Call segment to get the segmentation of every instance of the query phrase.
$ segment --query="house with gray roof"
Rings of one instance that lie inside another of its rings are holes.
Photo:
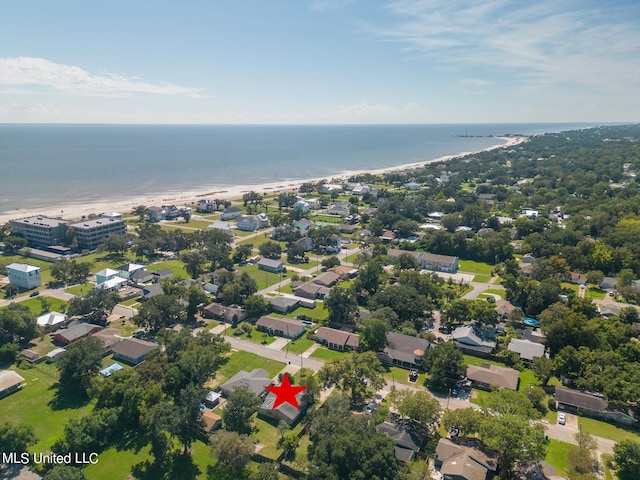
[[[263,258],[258,261],[258,269],[273,273],[279,273],[283,271],[284,267],[284,263],[279,260],[276,260],[267,258]]]
[[[394,441],[395,454],[398,459],[405,462],[409,462],[417,452],[419,452],[426,438],[426,432],[422,429],[413,421],[406,419],[395,413],[390,413],[383,423],[377,426],[378,432],[387,436]]]
[[[266,370],[260,368],[256,368],[249,372],[242,370],[225,382],[220,388],[222,396],[226,398],[238,388],[245,386],[253,393],[257,396],[262,397],[266,392],[265,387],[274,384]]]
[[[330,288],[321,285],[313,282],[306,282],[298,285],[294,288],[294,292],[296,296],[305,298],[313,300],[317,299],[322,300],[330,293]]]
[[[536,358],[543,357],[545,354],[545,346],[542,344],[536,343],[529,340],[524,340],[512,338],[508,346],[508,350],[517,353],[523,361],[532,362]]]
[[[58,330],[53,336],[54,340],[63,345],[68,345],[84,338],[91,334],[101,330],[101,326],[85,323],[79,323],[66,329]]]
[[[11,370],[2,370],[0,373],[0,398],[7,396],[16,391],[20,389],[21,385],[25,380],[23,377],[16,372]]]
[[[159,344],[135,338],[125,338],[112,348],[113,358],[135,366],[143,362],[147,354],[155,349],[159,348]]]
[[[378,359],[384,363],[391,364],[409,369],[414,368],[418,368],[422,365],[424,352],[432,345],[427,340],[394,332],[387,332],[387,345],[382,352],[376,352]]]
[[[236,219],[242,216],[242,212],[243,213],[241,209],[237,207],[228,207],[222,212],[221,216],[221,220],[231,220]]]
[[[258,411],[258,416],[277,423],[283,421],[290,425],[294,424],[302,417],[306,410],[305,396],[304,392],[300,392],[296,395],[296,399],[300,408],[296,408],[288,402],[283,403],[274,408],[276,397],[275,393],[269,392],[265,397]]]
[[[334,272],[328,271],[319,275],[311,281],[311,282],[327,287],[331,287],[340,281],[341,276]]]
[[[555,398],[558,410],[571,412],[612,421],[623,424],[634,424],[638,422],[633,411],[629,408],[625,406],[617,406],[613,405],[604,398],[576,390],[558,386],[555,386]]]
[[[282,296],[270,297],[266,297],[267,300],[271,307],[272,311],[282,314],[287,314],[291,312],[297,308],[300,304],[300,300],[295,298],[281,295]]]
[[[455,341],[457,346],[463,351],[464,351],[488,354],[494,350],[496,346],[496,342],[485,340],[479,336],[472,325],[465,325],[456,328],[452,334],[452,339]]]

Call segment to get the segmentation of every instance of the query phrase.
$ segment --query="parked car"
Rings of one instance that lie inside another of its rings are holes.
[[[371,402],[365,407],[364,412],[367,414],[372,414],[375,409],[377,406],[378,405],[374,402]]]
[[[566,418],[564,413],[559,413],[558,416],[558,423],[561,425],[565,425],[566,421]]]
[[[39,295],[39,291],[35,291],[33,292],[28,296],[32,297],[35,297]]]

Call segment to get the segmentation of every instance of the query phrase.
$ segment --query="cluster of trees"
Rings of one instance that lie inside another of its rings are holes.
[[[92,262],[78,262],[74,260],[54,263],[51,268],[52,283],[62,285],[70,284],[85,283],[87,278],[91,273],[93,266]]]
[[[61,373],[60,384],[62,388],[80,388],[95,401],[95,409],[87,416],[70,420],[65,427],[63,437],[53,445],[52,450],[59,453],[92,451],[99,452],[111,444],[116,438],[130,434],[141,436],[151,444],[151,452],[157,465],[161,466],[170,460],[174,442],[178,442],[185,453],[200,433],[201,423],[199,407],[204,397],[202,386],[216,371],[230,347],[220,336],[202,333],[195,337],[187,329],[177,333],[165,330],[159,337],[163,347],[149,354],[146,361],[137,368],[115,372],[112,376],[104,378],[95,374],[100,365],[102,346],[98,339],[90,337],[70,347],[58,364]]]
[[[115,306],[120,300],[116,293],[100,289],[93,289],[85,297],[74,297],[68,303],[67,314],[70,316],[81,316],[86,321],[97,324],[104,324],[107,318]]]
[[[28,307],[17,303],[11,303],[7,307],[0,310],[0,363],[12,363],[15,359],[22,344],[30,340],[36,336],[38,330],[35,316]]]
[[[447,410],[444,414],[442,420],[443,425],[448,431],[454,426],[458,431],[458,436],[471,437],[477,435],[488,448],[498,453],[501,478],[516,478],[515,473],[521,469],[525,470],[531,464],[536,464],[545,458],[548,441],[542,424],[530,422],[530,418],[540,418],[541,414],[525,394],[504,389],[498,392],[493,392],[480,398],[481,411],[470,408],[455,410]]]

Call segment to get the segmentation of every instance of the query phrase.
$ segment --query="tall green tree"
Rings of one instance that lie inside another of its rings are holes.
[[[632,440],[622,440],[614,445],[614,460],[616,467],[616,474],[620,480],[633,480],[637,479],[638,472],[640,472],[640,442]]]
[[[362,322],[363,326],[360,335],[361,344],[365,350],[378,351],[383,349],[388,343],[387,336],[387,332],[389,329],[388,325],[383,321],[375,318],[370,319]]]
[[[222,414],[224,426],[226,430],[246,435],[252,433],[251,417],[257,410],[261,402],[259,398],[246,387],[242,386],[230,394]]]
[[[0,444],[2,447],[2,452],[26,452],[28,447],[32,445],[36,442],[36,438],[33,427],[29,425],[15,425],[7,421],[0,424]]]
[[[200,405],[205,394],[203,389],[199,386],[192,384],[188,384],[179,394],[175,406],[174,422],[169,427],[171,432],[173,433],[183,446],[183,454],[187,453],[192,443],[196,440],[204,425]]]
[[[368,384],[377,390],[383,387],[385,383],[383,375],[384,370],[382,365],[373,352],[355,353],[336,359],[332,359],[323,366],[318,373],[318,377],[320,381],[325,388],[335,386],[341,390],[348,391],[352,402],[357,403],[363,400],[367,385]]]
[[[331,290],[328,298],[325,299],[324,306],[329,312],[329,323],[348,324],[354,324],[356,314],[358,311],[358,305],[356,297],[354,293],[351,289],[347,289],[334,286]]]
[[[10,303],[7,307],[0,310],[0,345],[4,345],[16,342],[20,343],[34,338],[37,332],[37,327],[36,318],[29,308],[18,303]]]
[[[65,354],[55,363],[60,372],[59,383],[65,389],[76,391],[85,396],[91,383],[91,377],[98,373],[101,366],[102,359],[102,355],[104,348],[99,338],[90,336],[82,340],[69,346]]]
[[[445,389],[450,387],[459,380],[466,370],[464,362],[464,357],[454,342],[446,342],[432,347],[426,350],[423,357],[423,367],[430,375],[428,382],[431,388],[438,389]]]
[[[211,436],[210,443],[213,451],[219,462],[222,462],[237,474],[243,471],[249,462],[255,450],[255,446],[251,437],[247,435],[243,435],[233,431],[219,430]]]
[[[440,405],[436,398],[426,391],[398,390],[392,393],[391,401],[401,415],[409,418],[432,435],[436,435],[441,411]]]

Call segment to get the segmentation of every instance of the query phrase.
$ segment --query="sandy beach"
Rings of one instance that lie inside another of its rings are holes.
[[[338,172],[330,177],[315,178],[250,185],[217,186],[196,191],[189,191],[169,193],[162,195],[149,195],[129,198],[120,200],[112,199],[108,201],[87,203],[83,202],[53,206],[43,209],[19,209],[9,212],[0,212],[0,223],[5,223],[11,220],[30,216],[39,215],[70,220],[80,220],[82,216],[114,211],[122,213],[130,212],[138,205],[174,205],[178,206],[187,205],[202,199],[224,199],[231,200],[241,198],[243,193],[254,190],[259,193],[268,194],[295,191],[305,182],[317,182],[323,178],[344,179],[363,173],[380,174],[391,172],[412,170],[430,163],[440,162],[484,151],[488,151],[500,148],[509,148],[527,141],[528,137],[494,137],[499,140],[503,140],[507,143],[492,146],[476,152],[463,152],[410,164],[406,164],[374,170],[359,170]]]

